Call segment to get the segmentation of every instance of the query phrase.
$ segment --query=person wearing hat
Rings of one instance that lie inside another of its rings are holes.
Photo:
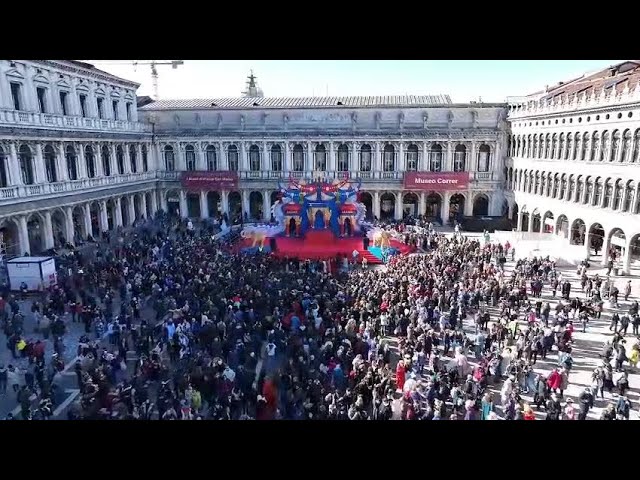
[[[565,406],[563,410],[563,420],[575,420],[576,418],[576,414],[575,409],[572,398],[567,398]]]

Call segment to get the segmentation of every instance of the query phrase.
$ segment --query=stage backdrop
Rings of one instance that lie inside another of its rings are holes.
[[[238,182],[238,176],[237,172],[231,171],[186,171],[181,173],[181,182],[183,187],[189,190],[229,190],[237,188]]]
[[[467,188],[469,184],[469,172],[405,172],[404,177],[404,188],[410,190],[442,191],[449,190],[463,190]]]

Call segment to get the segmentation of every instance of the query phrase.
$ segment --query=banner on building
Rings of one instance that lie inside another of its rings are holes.
[[[404,188],[410,190],[442,191],[451,190],[463,190],[467,188],[469,184],[469,172],[405,172],[404,177]]]
[[[237,172],[231,171],[189,171],[187,172],[182,172],[181,181],[183,187],[189,190],[231,190],[237,188],[238,184],[238,176]]]

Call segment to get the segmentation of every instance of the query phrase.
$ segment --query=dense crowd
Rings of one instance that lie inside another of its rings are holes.
[[[605,298],[617,306],[617,294],[608,278],[589,277],[586,265],[579,267],[585,299],[571,296],[570,285],[549,259],[519,260],[509,276],[503,268],[514,247],[469,239],[457,232],[451,239],[439,234],[424,222],[419,230],[394,226],[403,239],[426,253],[392,257],[385,269],[351,266],[336,271],[330,262],[275,258],[269,255],[241,256],[232,247],[234,237],[215,238],[216,227],[198,229],[162,216],[132,234],[100,247],[93,262],[76,253],[57,286],[43,293],[28,312],[22,311],[19,299],[8,293],[0,301],[3,329],[14,358],[29,358],[26,370],[0,364],[0,394],[9,386],[21,407],[20,418],[50,418],[56,405],[56,377],[64,368],[64,349],[78,349],[74,370],[81,395],[78,403],[69,409],[68,418],[99,419],[377,419],[535,419],[536,410],[549,420],[585,419],[597,396],[616,389],[617,401],[604,410],[603,419],[629,418],[627,367],[636,368],[638,348],[625,349],[628,324],[638,335],[638,304],[634,301],[627,314],[613,316],[611,329],[615,334],[603,348],[601,365],[593,373],[593,387],[586,388],[575,401],[564,396],[572,366],[573,332],[601,314]],[[69,322],[82,322],[85,333],[78,345],[64,345]],[[25,315],[33,315],[44,340],[32,342],[22,326]],[[546,378],[533,372],[537,361],[557,355],[557,367]],[[555,309],[540,299],[543,284],[563,296]],[[54,343],[54,357],[45,358],[44,342]],[[38,407],[32,408],[31,393],[38,394]],[[135,351],[134,365],[126,356]]]

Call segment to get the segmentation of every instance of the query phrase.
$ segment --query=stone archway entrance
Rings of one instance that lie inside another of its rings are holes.
[[[381,220],[391,220],[395,219],[395,195],[389,192],[386,192],[381,195],[380,200],[380,212]]]
[[[403,218],[410,216],[417,217],[419,213],[419,198],[415,193],[411,192],[403,195]]]

